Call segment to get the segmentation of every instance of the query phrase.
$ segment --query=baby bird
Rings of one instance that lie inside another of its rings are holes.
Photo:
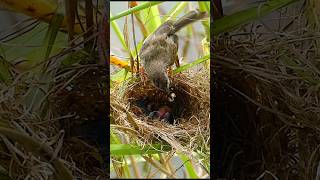
[[[205,17],[207,13],[197,10],[193,10],[188,13],[176,21],[169,20],[165,22],[153,33],[147,38],[145,40],[140,51],[139,55],[145,71],[153,84],[153,85],[169,94],[170,92],[170,81],[166,72],[168,68],[172,66],[177,59],[178,43],[178,37],[174,34],[179,30],[189,24]]]
[[[149,115],[148,117],[153,118],[157,117],[157,118],[161,119],[165,119],[165,120],[169,121],[169,119],[171,115],[171,108],[167,106],[163,106],[161,107],[160,107],[158,111],[152,111]]]

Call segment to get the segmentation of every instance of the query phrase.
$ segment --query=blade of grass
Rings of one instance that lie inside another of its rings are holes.
[[[165,22],[169,20],[174,19],[183,11],[183,9],[187,6],[188,2],[179,2],[169,11],[168,15],[169,13],[168,17],[162,19],[164,20],[161,22]]]
[[[124,177],[122,178],[126,178],[130,179],[132,177],[130,171],[128,163],[126,158],[123,159],[124,163],[123,167],[124,169]]]
[[[171,147],[158,144],[150,145],[146,145],[143,147],[137,145],[125,144],[110,144],[110,154],[114,156],[133,155],[142,155],[151,154],[155,154],[171,150]]]
[[[128,49],[125,42],[124,37],[116,21],[111,21],[110,24],[111,22],[111,26],[115,32],[123,47],[127,52]],[[111,18],[113,17],[110,11],[110,18]]]
[[[44,48],[46,48],[45,54],[44,57],[45,59],[49,58],[51,52],[54,45],[55,40],[56,40],[59,29],[59,27],[61,24],[63,20],[63,14],[59,12],[55,14],[51,21],[47,32],[45,36],[44,43]]]
[[[11,179],[7,171],[4,167],[0,165],[0,179],[3,180],[11,180]]]
[[[143,22],[145,22],[145,26],[148,32],[152,33],[161,25],[161,21],[158,7],[157,5],[146,9],[145,8],[142,12],[141,10],[142,18]]]
[[[116,135],[113,129],[111,129],[110,134],[110,144],[121,144],[120,138]]]
[[[31,68],[36,64],[43,60],[43,58],[47,49],[46,48],[44,39],[46,34],[48,30],[48,25],[44,23],[40,23],[39,25],[30,31],[27,32],[22,35],[15,38],[5,43],[0,43],[1,54],[4,56],[7,61],[15,65],[15,67],[18,71],[22,72]],[[59,32],[51,50],[51,55],[57,54],[61,49],[67,45],[67,36],[65,33]],[[16,51],[18,47],[19,51]]]
[[[189,178],[195,179],[199,179],[199,177],[196,172],[195,169],[192,164],[191,161],[186,155],[182,154],[179,153],[178,155],[184,164],[186,171],[188,172]]]
[[[26,95],[25,102],[26,107],[28,107],[28,111],[33,112],[42,112],[44,116],[45,112],[41,111],[45,109],[47,109],[42,105],[45,101],[46,97],[46,92],[48,91],[52,77],[52,75],[47,73],[46,72],[46,67],[41,66],[37,67],[43,69],[38,69],[38,73],[37,73],[40,82],[47,82],[40,85],[34,85],[30,87]],[[56,13],[53,18],[51,23],[50,24],[47,32],[44,39],[44,45],[43,50],[44,54],[44,58],[37,58],[41,60],[49,58],[51,52],[58,33],[60,24],[61,24],[63,19],[63,15],[60,13]]]
[[[134,13],[134,15],[136,18],[138,24],[143,35],[144,39],[147,38],[148,34],[149,34],[147,29],[144,24],[141,18],[141,16],[140,11],[136,11],[138,12]]]
[[[260,4],[260,6],[247,9],[222,18],[220,19],[215,20],[213,30],[213,35],[217,35],[221,33],[229,31],[245,23],[247,23],[258,19],[270,13],[286,6],[294,2],[296,2],[299,0],[270,0],[270,1]]]
[[[174,73],[178,73],[184,71],[197,65],[209,59],[210,59],[210,55],[207,55],[203,57],[196,60],[191,63],[181,66],[173,71]]]
[[[12,76],[10,72],[10,65],[5,59],[0,56],[0,82],[7,84],[9,83],[11,78],[12,78]]]
[[[204,28],[206,33],[207,41],[210,42],[210,19],[209,21],[203,20],[201,22]],[[210,14],[210,10],[208,6],[207,8],[207,2],[201,1],[198,2],[199,8],[199,10],[203,12],[208,12],[206,13]]]
[[[132,13],[137,12],[135,11],[140,11],[147,8],[154,6],[163,2],[164,1],[154,1],[152,2],[146,2],[133,8],[131,8],[116,15],[112,17],[110,15],[110,22],[111,22],[122,17],[129,15]]]
[[[71,42],[74,38],[74,32],[75,16],[77,7],[77,3],[76,0],[68,0],[70,1],[65,1],[65,10],[67,25],[68,34],[69,36],[68,41]]]

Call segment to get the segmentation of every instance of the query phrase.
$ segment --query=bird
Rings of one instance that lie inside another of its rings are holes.
[[[177,54],[178,50],[178,37],[175,33],[181,29],[189,24],[206,17],[207,13],[205,12],[201,12],[197,9],[191,11],[180,18],[177,21],[169,20],[165,22],[161,25],[149,36],[145,40],[140,50],[139,54],[144,70],[154,86],[169,94],[171,93],[170,86],[170,81],[167,73],[167,69],[173,65],[176,61],[176,66],[178,63],[178,58]]]
[[[172,117],[172,112],[171,108],[165,105],[166,106],[162,106],[156,111],[149,112],[151,113],[147,116],[150,118],[155,118],[164,119],[168,121],[170,121]]]

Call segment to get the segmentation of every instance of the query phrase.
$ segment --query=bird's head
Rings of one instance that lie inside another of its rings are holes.
[[[168,76],[165,71],[154,71],[154,72],[149,75],[149,76],[151,80],[154,85],[155,86],[160,89],[166,92],[167,93],[168,93],[171,91],[169,90],[170,86],[170,81],[168,77]]]

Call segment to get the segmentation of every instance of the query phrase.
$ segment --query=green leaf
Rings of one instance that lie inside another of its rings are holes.
[[[80,63],[80,61],[88,57],[89,55],[85,50],[81,49],[81,50],[75,52],[71,52],[66,55],[66,56],[62,61],[62,65],[66,67],[79,63]]]
[[[115,32],[123,47],[127,52],[128,49],[125,42],[124,37],[121,30],[120,30],[119,26],[116,21],[111,21],[110,24],[111,22],[111,26]],[[110,18],[112,18],[112,15],[110,11]]]
[[[0,82],[5,83],[5,84],[9,83],[9,82],[12,77],[11,73],[10,72],[10,65],[6,60],[1,57],[0,58]]]
[[[49,58],[51,52],[54,45],[55,40],[56,40],[60,25],[61,25],[64,18],[64,15],[61,13],[56,13],[53,17],[49,25],[49,27],[44,39],[44,46],[46,49],[44,58],[46,59]]]
[[[20,36],[5,43],[0,42],[0,46],[1,52],[3,56],[8,62],[15,63],[23,60],[26,62],[22,64],[24,69],[42,61],[47,48],[43,43],[45,42],[44,39],[48,29],[48,24],[44,23],[40,23],[40,24],[30,31]],[[57,54],[63,48],[67,45],[67,36],[65,33],[59,32],[57,35],[55,42],[51,50],[51,55]]]
[[[111,129],[110,134],[110,144],[121,144],[120,138],[115,134],[113,129]]]
[[[111,80],[114,81],[121,82],[125,80],[126,80],[131,77],[131,72],[129,72],[125,69],[122,69],[116,73],[112,75],[111,76]]]
[[[154,32],[161,24],[161,21],[158,6],[152,6],[152,7],[145,9],[142,11],[141,12],[142,16],[142,20],[146,23],[145,26],[147,30],[150,34]]]
[[[299,0],[271,0],[266,2],[259,5],[259,6],[247,9],[222,18],[217,20],[213,23],[214,27],[213,28],[213,34],[216,35],[229,31],[245,23],[247,23],[258,19],[270,13],[288,5],[294,2],[296,2]]]
[[[210,18],[208,21],[202,20],[201,22],[205,30],[207,39],[207,42],[210,42]],[[206,13],[210,14],[210,10],[208,6],[208,2],[202,1],[198,1],[199,9],[202,12],[208,12]]]
[[[11,180],[11,178],[10,178],[8,173],[6,169],[4,168],[2,168],[4,167],[0,165],[0,179],[3,180]]]
[[[144,9],[149,8],[158,4],[162,3],[164,1],[155,1],[151,2],[146,2],[142,4],[129,9],[116,15],[111,18],[110,17],[110,22],[111,22],[122,17],[129,15],[132,13],[143,10]]]
[[[195,179],[199,179],[199,177],[196,172],[191,162],[191,161],[186,155],[182,154],[178,154],[178,155],[184,164],[185,167],[187,172],[188,172],[189,176],[189,178]]]
[[[181,2],[177,3],[170,11],[169,10],[168,17],[164,18],[162,22],[169,21],[167,20],[175,19],[183,10],[186,6],[187,6],[188,2]]]
[[[137,145],[125,144],[110,144],[110,154],[113,155],[117,156],[130,155],[138,155],[155,154],[164,152],[172,150],[170,146],[157,144],[151,145],[146,145],[143,147]]]
[[[209,59],[210,59],[210,55],[207,55],[190,63],[185,65],[181,66],[173,71],[174,73],[178,73],[184,71],[197,65]]]
[[[42,117],[46,115],[46,105],[47,94],[53,74],[52,75],[53,71],[51,71],[47,72],[46,69],[47,71],[45,64],[42,66],[38,66],[37,69],[40,70],[36,72],[35,75],[41,84],[39,85],[32,85],[28,90],[26,95],[25,102],[26,107],[28,107],[28,111],[33,112],[40,112],[40,116],[42,116]],[[38,59],[43,60],[47,60],[45,59],[49,58],[51,52],[55,41],[56,40],[60,25],[62,22],[63,18],[63,14],[59,13],[56,13],[53,18],[52,21],[49,26],[47,32],[43,41],[43,48],[42,52],[46,52],[45,53],[42,58],[38,57]],[[54,69],[54,66],[49,67]]]

